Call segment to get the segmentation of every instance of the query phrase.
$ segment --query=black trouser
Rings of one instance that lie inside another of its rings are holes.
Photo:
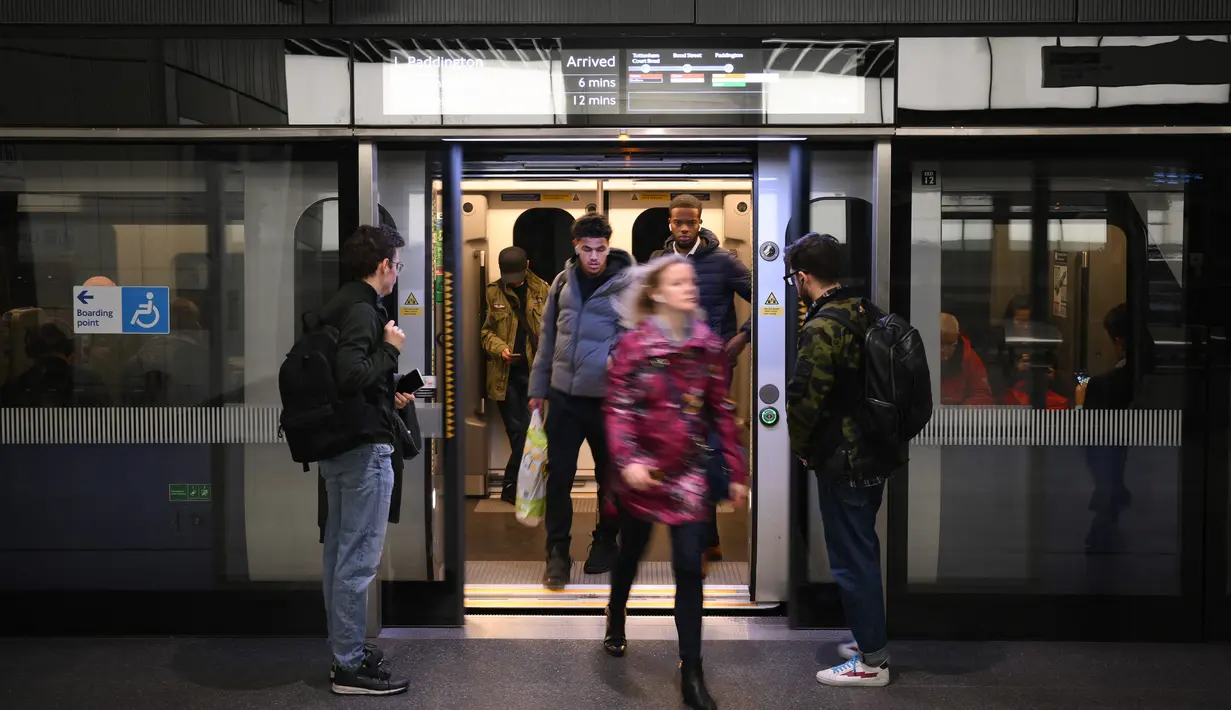
[[[519,469],[524,449],[526,436],[531,416],[528,397],[529,371],[527,367],[511,367],[509,374],[508,383],[505,399],[498,403],[510,446],[510,454],[504,473],[503,488],[506,490],[515,489]]]
[[[576,474],[578,457],[582,441],[588,442],[595,462],[595,473],[598,484],[598,500],[599,518],[596,528],[596,533],[614,540],[619,530],[618,518],[604,514],[604,502],[608,491],[609,461],[607,436],[601,398],[574,397],[557,390],[551,390],[546,424],[548,468],[545,522],[548,552],[558,546],[567,548],[570,544],[573,512],[571,494]]]
[[[674,614],[677,630],[680,656],[682,660],[699,660],[701,655],[703,591],[702,564],[708,525],[703,522],[671,526],[672,564],[676,587]],[[624,613],[640,560],[650,540],[653,524],[633,517],[621,509],[619,516],[621,544],[612,573],[610,604],[613,613]]]

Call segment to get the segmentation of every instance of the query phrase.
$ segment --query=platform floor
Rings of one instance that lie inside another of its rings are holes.
[[[386,699],[340,698],[328,693],[328,653],[321,639],[0,639],[0,709],[19,710],[51,708],[144,710],[393,708],[536,710],[589,708],[672,709],[681,707],[674,684],[676,651],[670,618],[634,618],[628,658],[610,659],[600,650],[601,619],[473,617],[465,630],[392,630],[380,641],[394,667],[414,679],[410,694]],[[835,632],[790,632],[781,620],[706,619],[706,667],[712,690],[723,708],[997,709],[1034,708],[1062,709],[1226,708],[1231,692],[1231,647],[1207,645],[901,642],[893,643],[895,683],[885,689],[830,689],[815,683],[814,672],[835,660]]]

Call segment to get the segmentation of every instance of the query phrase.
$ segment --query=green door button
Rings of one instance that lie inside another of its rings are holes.
[[[779,420],[779,413],[777,409],[772,407],[766,407],[761,410],[759,415],[762,423],[767,426],[773,426],[777,424]]]

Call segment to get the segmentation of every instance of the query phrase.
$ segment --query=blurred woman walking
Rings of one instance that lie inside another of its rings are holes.
[[[612,573],[604,648],[612,656],[623,657],[627,644],[625,627],[628,596],[655,522],[670,527],[673,570],[676,584],[675,613],[681,663],[681,690],[687,707],[706,710],[717,708],[706,687],[702,669],[702,563],[713,502],[728,499],[740,506],[747,496],[747,464],[739,440],[734,404],[728,397],[727,362],[722,340],[708,328],[699,306],[694,269],[684,256],[666,255],[639,268],[640,284],[630,289],[625,318],[628,331],[617,345],[610,370],[606,412],[612,463],[612,488],[619,518],[622,544]],[[721,452],[705,445],[709,430],[718,430]],[[723,455],[727,467],[706,466],[710,456]]]

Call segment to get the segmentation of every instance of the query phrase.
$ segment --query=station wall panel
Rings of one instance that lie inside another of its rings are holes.
[[[335,25],[401,24],[459,25],[524,24],[556,25],[561,24],[691,24],[695,21],[694,0],[623,0],[619,2],[604,0],[456,0],[450,2],[424,2],[420,0],[333,0]]]
[[[942,23],[986,23],[1073,22],[1077,14],[1076,0],[1016,0],[1012,2],[989,2],[985,0],[881,0],[875,3],[864,0],[762,0],[758,2],[743,0],[696,0],[697,25],[785,24]]]
[[[1219,21],[1231,20],[1231,4],[1223,0],[1170,0],[1166,3],[1155,0],[1079,0],[1079,22],[1164,22]]]
[[[0,24],[130,24],[153,25],[295,25],[304,21],[301,1],[287,2],[280,0],[125,0],[6,0],[0,3]]]

